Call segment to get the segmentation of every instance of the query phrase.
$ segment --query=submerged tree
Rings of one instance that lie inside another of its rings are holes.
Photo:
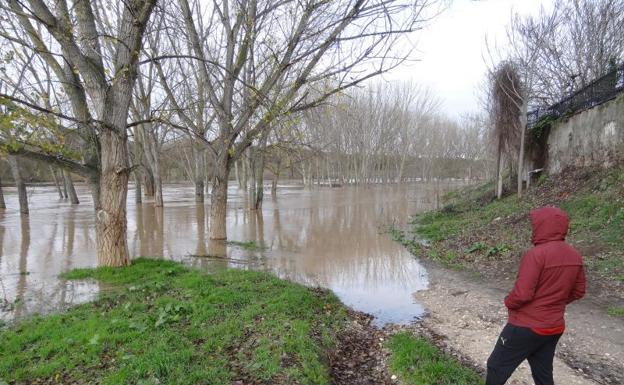
[[[58,165],[88,179],[92,191],[96,215],[96,229],[98,264],[104,266],[121,266],[129,263],[126,228],[126,198],[130,168],[127,141],[128,111],[137,74],[137,69],[144,31],[156,0],[135,0],[117,3],[110,1],[75,1],[70,4],[65,1],[46,2],[42,0],[6,0],[1,7],[2,24],[0,37],[30,51],[37,60],[30,61],[28,66],[45,66],[51,70],[50,79],[54,96],[52,108],[48,108],[43,100],[33,104],[7,94],[1,95],[5,103],[19,104],[28,118],[38,114],[49,114],[59,118],[59,123],[46,127],[66,132],[77,131],[83,139],[82,150],[78,156],[72,156],[60,146],[50,145],[39,135],[35,135],[37,142],[27,135],[12,136],[5,131],[1,139],[5,149],[12,153]],[[9,64],[8,75],[20,77],[25,71],[25,67],[13,67]],[[32,125],[32,119],[20,120],[21,130],[42,130]]]
[[[225,224],[228,181],[231,168],[253,144],[264,140],[278,119],[321,104],[333,95],[397,66],[409,55],[409,50],[397,45],[398,37],[418,29],[426,18],[425,12],[434,0],[405,1],[397,0],[283,1],[203,2],[178,0],[177,7],[162,15],[167,19],[164,23],[178,38],[165,42],[169,48],[154,51],[150,60],[156,62],[162,86],[177,117],[176,126],[181,126],[202,145],[209,162],[212,184],[209,234],[211,239],[227,239]],[[187,98],[189,94],[197,96],[191,101]],[[178,68],[183,70],[175,72],[167,69]],[[167,73],[176,75],[168,78]]]
[[[8,160],[12,175],[16,185],[18,196],[19,205],[20,213],[25,215],[29,214],[28,197],[25,183],[22,174],[22,172],[18,158],[16,155],[9,155]]]

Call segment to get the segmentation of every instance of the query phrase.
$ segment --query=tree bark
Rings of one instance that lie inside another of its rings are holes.
[[[518,171],[517,186],[517,190],[518,198],[522,198],[523,181],[524,175],[525,177],[524,163],[525,143],[526,139],[527,111],[528,107],[526,101],[523,101],[521,112],[519,119],[521,127],[520,134],[520,146],[518,156],[518,163],[517,167]]]
[[[102,172],[99,182],[99,201],[96,205],[96,225],[98,266],[125,266],[129,264],[129,256],[127,242],[126,202],[130,169],[126,142],[128,138],[123,134],[104,129],[101,135],[100,141],[102,150],[101,161]]]
[[[258,147],[255,159],[255,165],[256,169],[254,173],[256,178],[255,189],[256,189],[255,200],[251,202],[253,203],[252,209],[257,210],[261,210],[264,196],[264,180],[265,156],[269,130],[267,130],[263,133],[263,137],[262,137]]]
[[[156,161],[153,166],[154,170],[155,197],[155,207],[164,207],[163,191],[162,184],[162,179],[160,166],[160,162]]]
[[[146,197],[154,197],[155,193],[155,187],[154,176],[149,168],[145,167],[147,168],[144,168],[145,172],[143,172],[143,176],[144,186],[145,187],[144,192]]]
[[[235,178],[238,184],[238,189],[243,189],[241,173],[239,170],[239,161],[235,161],[237,162],[234,162],[235,170]]]
[[[26,187],[24,180],[23,180],[17,156],[13,155],[9,155],[8,159],[11,171],[17,188],[19,201],[20,213],[25,215],[29,214],[28,199]]]
[[[279,165],[278,164],[278,168],[274,174],[273,173],[273,178],[271,184],[271,195],[275,197],[277,194],[277,187],[279,179],[280,173],[279,169]]]
[[[230,167],[228,159],[221,159],[215,166],[215,172],[213,178],[213,186],[211,196],[210,216],[209,239],[212,240],[226,240],[227,238],[226,222],[227,206],[227,196],[229,172],[229,167]]]
[[[502,155],[503,154],[499,152],[497,156],[497,172],[496,189],[496,193],[497,199],[501,199],[502,198],[503,188],[503,166],[504,160]]]
[[[6,209],[6,205],[3,192],[2,181],[0,177],[0,209]],[[0,247],[0,254],[2,253],[2,249]]]
[[[135,203],[140,204],[142,203],[142,173],[137,169],[135,169],[133,173],[135,184]]]
[[[195,253],[197,255],[202,256],[207,254],[206,245],[205,235],[206,231],[205,227],[206,223],[205,216],[205,208],[203,203],[197,203],[196,206],[196,213],[197,235],[197,245]]]
[[[194,169],[195,173],[194,177],[195,181],[195,201],[198,203],[203,203],[205,200],[205,184],[204,179],[206,174],[206,170],[204,149],[200,147],[201,145],[196,144],[195,146],[194,155],[195,167]]]
[[[257,191],[256,186],[256,177],[257,179],[256,170],[257,172],[256,163],[257,162],[256,155],[256,147],[251,146],[246,150],[248,155],[245,159],[247,164],[246,168],[248,171],[247,179],[249,184],[247,189],[248,195],[248,203],[251,210],[255,209],[256,195]]]
[[[72,205],[76,205],[79,204],[79,199],[78,199],[74,184],[70,174],[68,170],[62,170],[65,186],[66,186],[69,198]]]
[[[61,188],[60,182],[57,174],[55,169],[51,166],[50,167],[50,171],[53,177],[54,182],[57,189],[58,194],[60,199],[64,199],[63,191]]]

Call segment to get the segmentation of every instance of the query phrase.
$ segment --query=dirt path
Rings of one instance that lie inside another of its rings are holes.
[[[444,269],[433,264],[427,266],[430,282],[429,289],[414,294],[416,300],[428,309],[429,315],[422,320],[419,326],[440,337],[438,343],[447,346],[482,369],[506,320],[506,312],[502,302],[512,281],[505,285],[496,286],[475,280],[465,273]],[[578,303],[570,305],[566,314],[567,329],[559,345],[555,362],[555,378],[557,383],[569,385],[584,384],[624,384],[624,321],[606,315],[604,311],[592,305],[591,296]],[[525,362],[514,375],[510,384],[533,384],[528,367]]]

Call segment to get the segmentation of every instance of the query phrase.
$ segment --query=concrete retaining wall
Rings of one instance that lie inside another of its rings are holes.
[[[568,166],[589,166],[600,165],[607,168],[617,160],[624,158],[624,95],[620,95],[618,98],[595,107],[581,112],[553,124],[547,142],[547,150],[546,169],[552,173],[558,173]]]

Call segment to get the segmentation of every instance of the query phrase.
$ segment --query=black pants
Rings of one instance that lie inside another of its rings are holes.
[[[553,360],[556,347],[561,334],[546,336],[539,335],[527,328],[507,324],[503,329],[487,362],[487,370],[486,385],[502,385],[506,382],[517,367],[526,359],[528,359],[535,385],[554,385],[553,374]]]

